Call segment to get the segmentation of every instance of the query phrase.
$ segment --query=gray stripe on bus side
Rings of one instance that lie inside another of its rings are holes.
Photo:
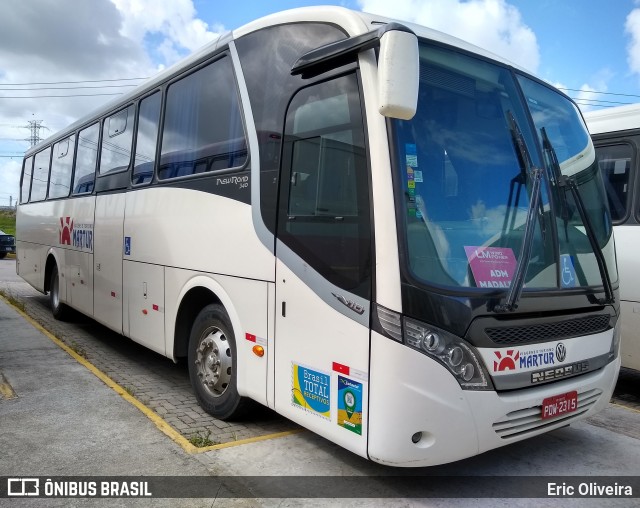
[[[277,240],[277,249],[278,258],[318,296],[333,309],[364,326],[369,327],[370,323],[371,304],[369,300],[354,294],[331,283],[281,241]]]
[[[260,193],[261,185],[259,146],[256,128],[250,102],[248,90],[236,47],[234,41],[229,42],[229,50],[236,75],[238,88],[240,95],[242,108],[244,113],[249,145],[249,151],[251,163],[251,194],[252,216],[255,232],[261,242],[271,253],[275,255],[274,248],[274,236],[268,229],[264,223],[261,213]]]

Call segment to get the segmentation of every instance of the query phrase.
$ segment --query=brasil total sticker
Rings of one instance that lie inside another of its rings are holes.
[[[338,425],[360,435],[362,434],[362,383],[354,381],[342,376],[338,376],[338,412],[337,421]]]
[[[326,419],[330,419],[330,375],[323,372],[318,371],[293,363],[292,364],[292,404],[302,408],[311,413],[316,414]]]

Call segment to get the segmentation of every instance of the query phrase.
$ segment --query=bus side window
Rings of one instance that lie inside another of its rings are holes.
[[[596,153],[600,170],[602,175],[612,217],[612,221],[620,223],[626,218],[629,205],[631,168],[634,156],[633,149],[630,144],[620,144],[618,145],[602,146],[596,147]]]
[[[53,147],[53,152],[49,191],[49,199],[65,197],[69,195],[70,190],[73,162],[75,143],[75,136],[71,136],[56,143]]]
[[[51,153],[51,147],[49,147],[35,155],[30,202],[41,201],[46,198],[49,176]]]
[[[279,238],[331,283],[366,298],[370,296],[371,246],[368,167],[366,157],[362,114],[356,76],[352,74],[303,89],[293,98],[287,116],[283,161],[283,174],[281,191],[283,195],[278,231]]]
[[[33,155],[25,160],[23,169],[23,173],[21,187],[20,204],[29,202],[29,196],[32,179],[33,159]]]
[[[224,170],[236,167],[240,169],[247,160],[247,148],[233,71],[230,58],[224,57],[207,65],[171,84],[167,92],[158,176],[160,180],[187,176],[208,171]]]
[[[99,174],[102,175],[127,169],[131,159],[131,149],[133,136],[134,114],[135,107],[131,104],[129,107],[116,113],[105,119],[103,126],[102,146],[101,153]]]
[[[149,183],[152,180],[154,168],[161,103],[161,93],[157,92],[152,95],[143,99],[140,104],[138,115],[138,126],[136,136],[135,154],[132,181],[133,185]]]
[[[78,143],[73,186],[73,195],[78,194],[91,193],[94,187],[95,173],[97,160],[99,133],[99,125],[97,123],[79,132]]]

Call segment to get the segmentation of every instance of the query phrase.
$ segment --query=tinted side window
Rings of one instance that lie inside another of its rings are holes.
[[[356,75],[350,75],[304,89],[295,96],[291,103],[286,120],[283,160],[289,179],[283,181],[281,189],[285,197],[279,221],[279,237],[329,281],[362,297],[370,297],[371,255],[371,244],[368,167],[366,162],[364,129]]]
[[[161,95],[159,92],[142,100],[140,104],[138,115],[138,125],[136,139],[136,146],[132,181],[135,185],[150,182],[153,176],[154,165],[157,142],[158,128],[160,114],[161,100]]]
[[[269,27],[248,34],[236,40],[236,46],[240,59],[250,99],[254,122],[258,137],[261,176],[260,185],[260,206],[263,219],[268,230],[275,234],[280,171],[283,124],[290,97],[306,83],[299,75],[291,76],[291,68],[300,56],[313,49],[347,37],[346,33],[334,25],[319,23],[295,23]]]
[[[631,169],[633,166],[633,148],[627,144],[621,144],[617,145],[596,147],[596,153],[600,170],[602,174],[613,221],[621,221],[626,217],[630,201],[630,183]]]
[[[132,105],[125,109],[105,119],[103,124],[102,145],[100,163],[100,175],[127,169],[131,159],[131,149],[133,136],[134,116],[134,106]]]
[[[232,67],[229,58],[223,58],[204,67],[171,85],[167,93],[165,118],[163,130],[160,165],[158,175],[159,179],[165,179],[242,166],[246,162],[247,152],[246,143]]]
[[[75,142],[75,136],[71,136],[57,143],[53,147],[53,155],[51,167],[50,185],[49,192],[49,198],[54,198],[65,197],[69,195],[71,182]]]
[[[95,124],[79,132],[75,170],[73,188],[73,194],[89,193],[93,191],[98,150],[99,130],[99,125]]]
[[[29,201],[29,195],[31,184],[32,177],[33,157],[30,157],[25,160],[24,164],[21,191],[20,203],[25,203]]]
[[[35,155],[30,202],[44,200],[46,196],[48,183],[50,164],[51,147],[49,147]]]

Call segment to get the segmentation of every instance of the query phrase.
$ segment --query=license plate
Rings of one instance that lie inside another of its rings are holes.
[[[570,392],[550,397],[543,400],[541,414],[541,419],[546,419],[555,417],[576,411],[578,406],[578,402],[577,391]]]

